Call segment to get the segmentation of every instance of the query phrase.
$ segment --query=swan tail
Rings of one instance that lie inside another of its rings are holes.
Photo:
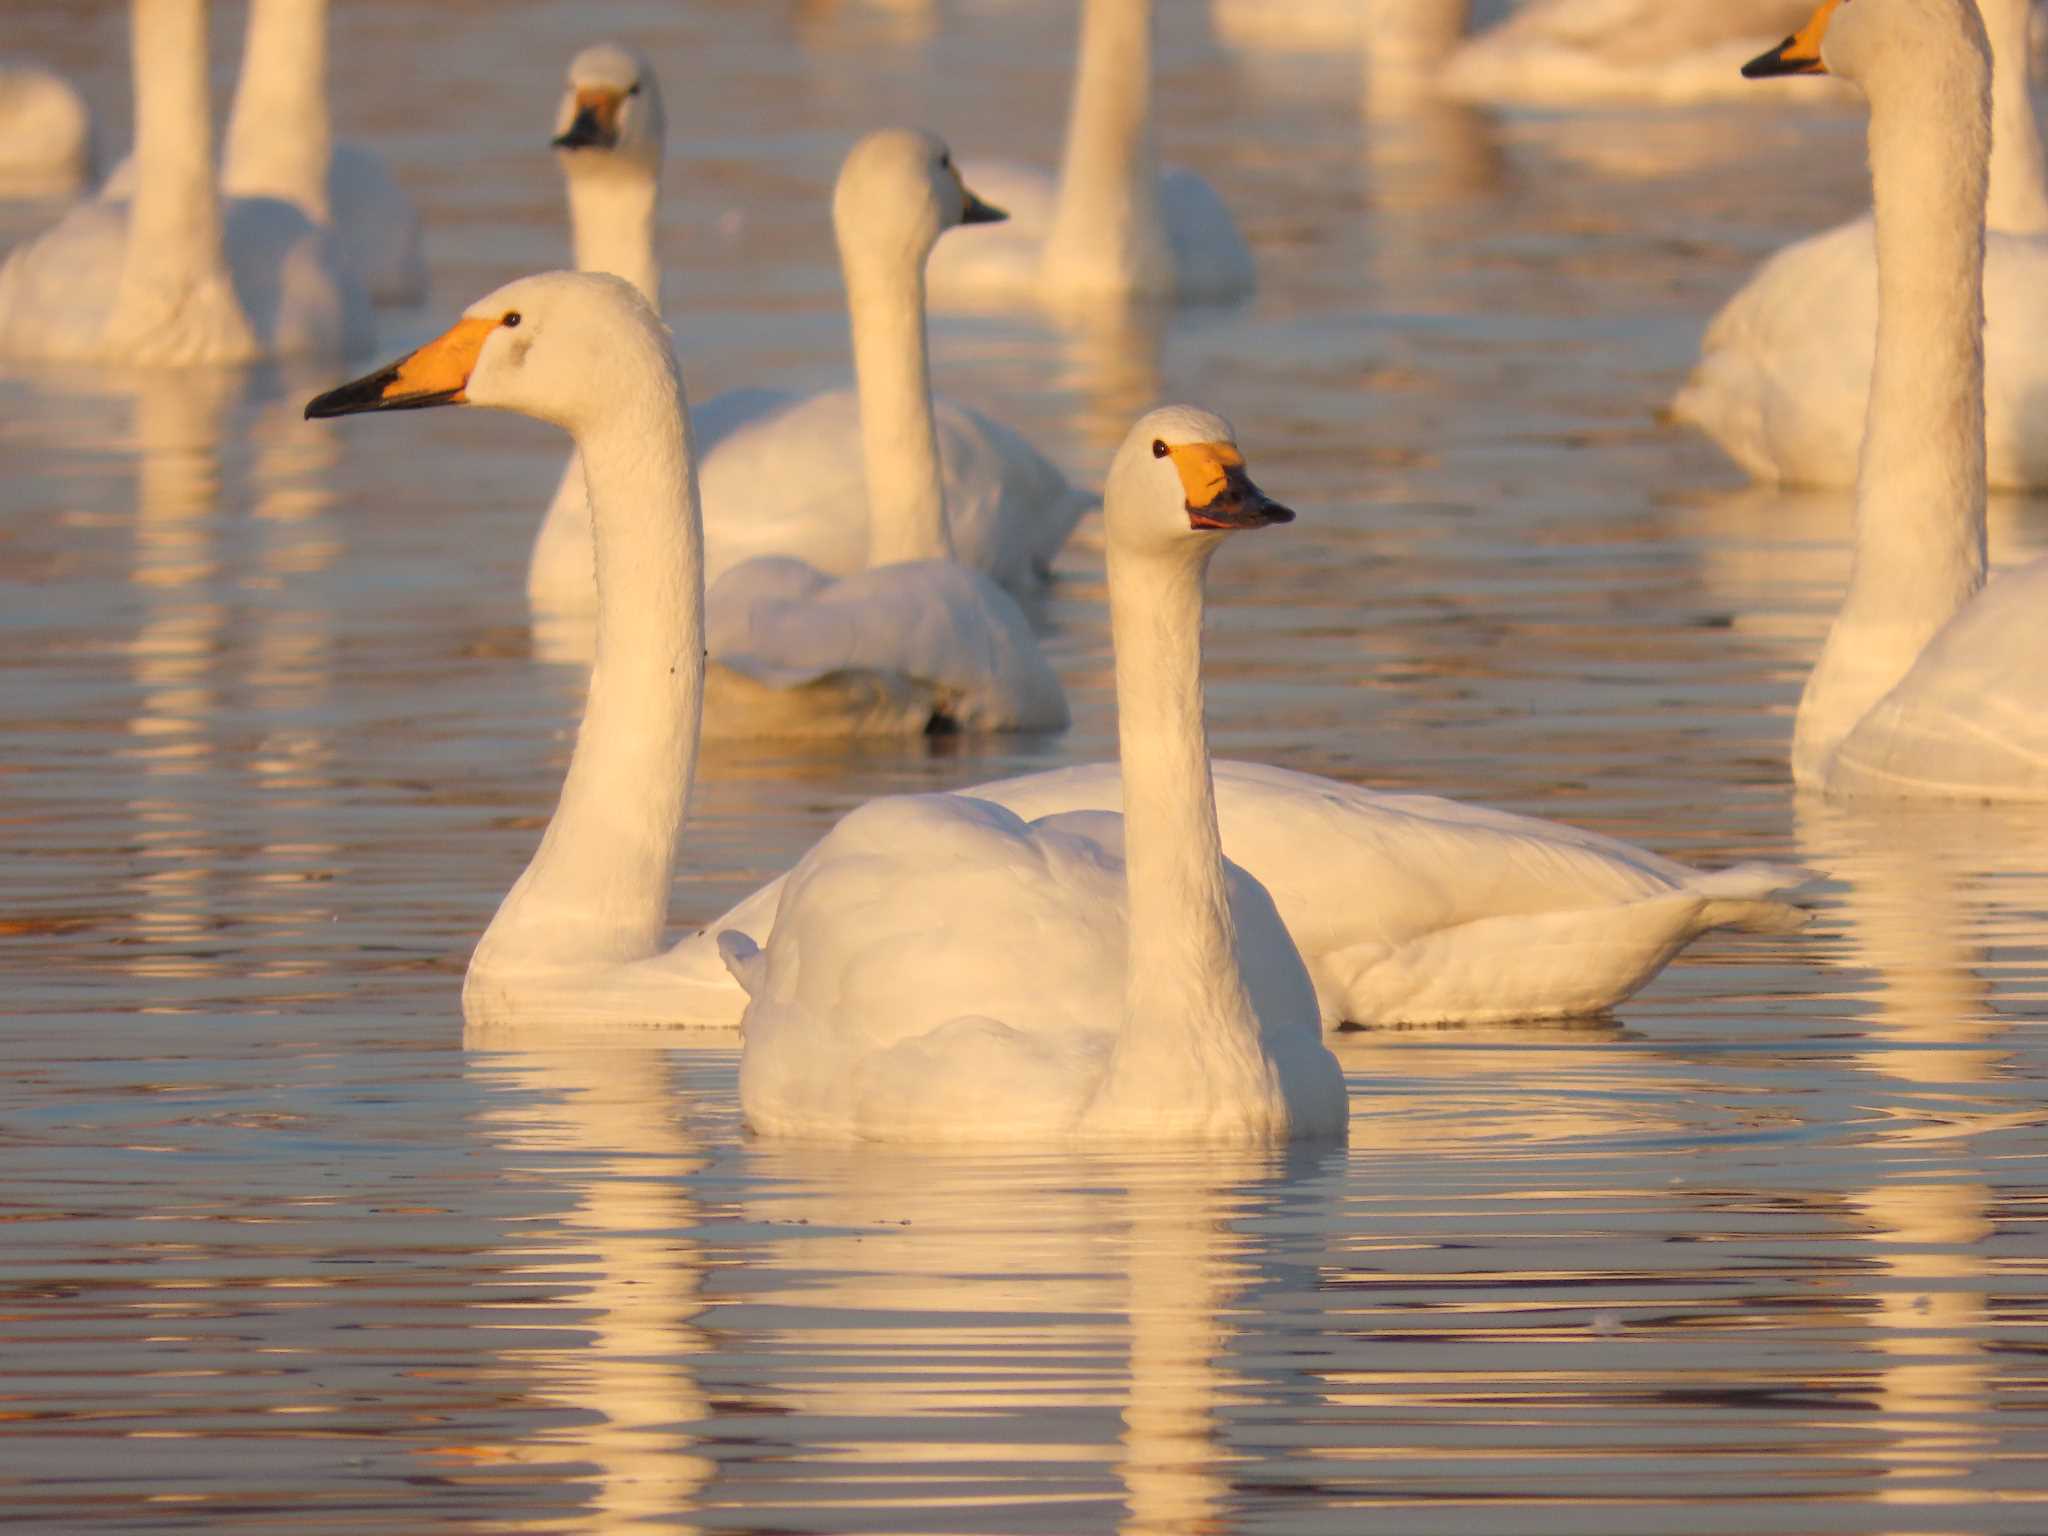
[[[1804,927],[1812,918],[1811,910],[1797,899],[1822,877],[1815,871],[1798,866],[1752,862],[1700,874],[1686,884],[1688,891],[1702,900],[1697,931],[1726,927],[1747,933],[1768,934],[1792,932]]]

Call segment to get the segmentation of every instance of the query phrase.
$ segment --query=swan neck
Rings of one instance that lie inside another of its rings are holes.
[[[134,0],[132,15],[133,76],[136,108],[135,178],[124,285],[143,283],[165,289],[188,286],[217,276],[225,270],[220,215],[211,154],[206,0]]]
[[[1080,44],[1057,202],[1044,256],[1049,278],[1061,284],[1084,287],[1157,289],[1170,286],[1173,270],[1152,133],[1153,0],[1087,0],[1083,10]]]
[[[1117,1053],[1118,1070],[1146,1073],[1167,1070],[1163,1063],[1186,1060],[1220,1031],[1255,1043],[1257,1032],[1238,966],[1236,930],[1228,904],[1202,694],[1203,583],[1213,540],[1190,540],[1164,555],[1109,548],[1108,563],[1124,807],[1124,832],[1129,927],[1124,1026]]]
[[[951,556],[930,377],[923,266],[929,247],[869,246],[841,229],[839,243],[847,291],[869,513],[869,567]]]
[[[1932,636],[1982,588],[1985,572],[1986,470],[1982,293],[1985,197],[1989,154],[1989,82],[1981,52],[1959,40],[1955,58],[1927,57],[1871,93],[1870,137],[1879,291],[1876,351],[1856,495],[1851,576],[1844,602],[1803,696],[1793,752],[1795,773],[1817,779],[1839,740],[1908,672]]]
[[[585,710],[555,813],[533,859],[498,911],[472,962],[472,971],[573,969],[644,958],[658,952],[663,938],[671,880],[698,746],[704,676],[703,539],[688,421],[675,368],[638,370],[620,358],[600,414],[574,431],[591,507],[597,580],[596,653]]]
[[[328,101],[328,0],[251,0],[238,82],[225,139],[221,184],[231,196],[277,198],[297,204],[314,223],[328,223],[331,128]]]
[[[2048,165],[2032,95],[2031,0],[1981,0],[1981,9],[1993,53],[1993,121],[1987,219],[1990,229],[2011,235],[2048,233]]]
[[[629,160],[601,157],[586,151],[564,154],[563,160],[576,267],[580,271],[610,273],[632,283],[659,311],[661,278],[655,239],[658,197],[658,172]]]

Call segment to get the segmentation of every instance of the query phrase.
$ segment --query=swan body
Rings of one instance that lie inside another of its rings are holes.
[[[949,525],[946,480],[929,384],[921,269],[940,233],[958,223],[1001,217],[966,190],[944,144],[928,133],[887,129],[867,136],[850,151],[835,188],[834,214],[855,332],[857,395],[801,402],[735,427],[706,455],[702,477],[706,505],[728,507],[727,527],[747,518],[776,527],[776,491],[815,474],[808,501],[829,528],[834,503],[844,506],[854,463],[864,466],[869,516],[863,569],[836,576],[826,551],[761,556],[726,565],[709,595],[712,659],[751,686],[714,691],[709,720],[720,735],[925,730],[935,725],[977,729],[1059,729],[1068,722],[1064,695],[1015,601],[982,572],[959,561]],[[853,431],[860,458],[824,463],[811,430],[835,422]],[[1049,534],[1042,520],[1030,532],[1062,541],[1076,509],[1067,508]],[[1020,564],[1047,550],[1027,545],[1015,552]],[[1065,484],[1050,473],[1037,481],[1043,491]],[[761,699],[762,690],[794,691],[780,701]],[[1002,518],[978,520],[1000,538]]]
[[[1866,215],[1775,253],[1709,323],[1697,368],[1673,404],[1673,416],[1707,431],[1750,475],[1765,482],[1843,487],[1855,483],[1878,328],[1877,244],[1873,219]],[[2048,361],[2039,340],[2048,333],[2048,179],[2029,77],[2031,0],[1978,0],[1992,48],[1994,117],[1983,280],[1987,472],[1991,486],[2018,489],[2048,486]]]
[[[1063,164],[1057,181],[1034,167],[975,162],[972,177],[1011,217],[1003,226],[940,246],[929,267],[934,300],[956,304],[1035,297],[1056,302],[1147,297],[1206,303],[1235,301],[1253,290],[1256,274],[1250,249],[1214,187],[1192,170],[1159,170],[1153,149],[1151,119],[1153,0],[1086,0]]]
[[[793,871],[765,949],[733,935],[726,946],[749,994],[740,1076],[741,1108],[756,1133],[796,1137],[978,1143],[1081,1139],[1229,1142],[1341,1137],[1348,1115],[1342,1075],[1320,1038],[1313,987],[1268,897],[1221,855],[1202,715],[1199,663],[1202,586],[1209,558],[1225,532],[1289,519],[1246,481],[1226,424],[1205,412],[1171,406],[1141,419],[1112,464],[1105,508],[1123,760],[1136,794],[1129,815],[1075,814],[1028,822],[988,802],[943,794],[874,802],[844,819]]]
[[[858,391],[844,388],[807,396],[747,387],[718,395],[693,412],[707,525],[707,571],[714,581],[743,561],[762,555],[797,556],[830,576],[852,576],[867,565],[871,515],[865,476],[848,478],[864,454]],[[659,306],[659,268],[652,246],[664,129],[659,82],[646,56],[621,45],[600,43],[576,55],[558,113],[556,145],[568,186],[578,267],[625,276]],[[1021,597],[1043,587],[1055,555],[1093,499],[1069,485],[1064,474],[1017,433],[977,411],[942,399],[920,405],[896,389],[886,405],[904,418],[896,429],[916,436],[921,413],[935,416],[942,498],[954,557]],[[594,599],[588,513],[579,470],[571,461],[537,534],[528,573],[528,595],[537,612],[568,618],[589,612]],[[888,375],[924,366],[920,296],[915,357],[901,315],[916,278],[914,249],[884,252],[876,317],[853,313],[857,369]],[[857,226],[871,221],[851,210]]]
[[[1741,64],[1794,27],[1809,8],[1805,0],[1715,0],[1709,4],[1673,4],[1663,0],[1524,0],[1507,19],[1460,45],[1444,63],[1439,82],[1447,94],[1470,100],[1529,106],[1594,102],[1690,102],[1733,96],[1742,89]],[[1466,0],[1445,0],[1462,12]]]
[[[1985,223],[1992,129],[1990,56],[1986,28],[1971,0],[1826,0],[1805,28],[1749,67],[1758,73],[1834,72],[1861,86],[1869,102],[1878,289],[1875,351],[1856,492],[1853,566],[1848,590],[1801,696],[1791,762],[1798,782],[1837,793],[2012,798],[2048,798],[2048,648],[2041,644],[2038,604],[2048,588],[2048,562],[2003,575],[1986,587],[1986,479],[1984,311]]]
[[[131,196],[90,199],[73,207],[55,227],[11,252],[0,272],[0,353],[13,356],[155,365],[237,362],[259,357],[338,356],[364,348],[374,332],[367,296],[343,268],[329,230],[306,215],[300,202],[278,194],[221,199],[215,190],[208,136],[205,9],[201,0],[133,0],[138,157]]]
[[[0,196],[19,199],[67,196],[92,178],[94,167],[94,136],[90,111],[74,85],[61,74],[25,60],[0,60]]]

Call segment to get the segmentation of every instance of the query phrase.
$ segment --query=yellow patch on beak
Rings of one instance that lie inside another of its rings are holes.
[[[1186,509],[1191,529],[1218,531],[1241,530],[1292,521],[1295,513],[1265,496],[1249,479],[1242,454],[1230,443],[1197,443],[1168,448],[1186,496]]]
[[[486,339],[502,322],[497,318],[465,318],[437,339],[426,344],[396,364],[391,381],[383,391],[386,401],[429,395],[453,403],[464,403],[464,390]]]
[[[610,137],[616,136],[623,95],[619,90],[606,87],[578,89],[574,97],[578,114],[589,112],[606,135]]]
[[[1821,44],[1834,13],[1843,0],[1823,0],[1801,29],[1776,48],[1745,65],[1741,73],[1750,78],[1763,78],[1799,74],[1828,74],[1821,56]]]
[[[1198,443],[1170,447],[1169,453],[1183,485],[1189,510],[1197,511],[1212,505],[1229,487],[1229,469],[1243,470],[1245,460],[1235,446],[1227,443]]]

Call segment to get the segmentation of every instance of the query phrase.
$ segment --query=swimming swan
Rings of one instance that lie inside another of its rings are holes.
[[[1721,310],[1707,328],[1699,364],[1673,403],[1674,417],[1702,428],[1757,480],[1804,485],[1849,485],[1855,482],[1878,327],[1877,248],[1872,218],[1868,214],[1775,253]],[[2048,177],[2030,88],[2030,0],[1978,0],[1991,45],[1993,122],[1984,273],[1987,466],[1990,485],[2003,488],[2048,487],[2048,316]]]
[[[946,304],[1038,297],[1054,301],[1115,299],[1133,296],[1213,303],[1237,299],[1252,291],[1256,274],[1251,252],[1224,203],[1207,181],[1191,170],[1158,168],[1151,134],[1153,0],[1085,0],[1064,156],[1057,182],[1039,168],[979,160],[969,167],[974,182],[1012,215],[1008,225],[942,245],[929,266],[933,300]]]
[[[704,459],[705,498],[774,528],[787,503],[775,493],[815,481],[803,510],[817,514],[855,502],[852,454],[824,451],[852,426],[867,480],[867,547],[851,575],[832,574],[845,558],[765,554],[731,565],[712,584],[708,597],[710,654],[716,664],[706,728],[744,735],[903,733],[943,727],[986,730],[1063,728],[1069,719],[1064,695],[1018,605],[984,573],[955,557],[967,533],[947,517],[950,508],[930,398],[919,271],[924,257],[946,228],[1002,217],[966,190],[944,144],[928,133],[886,129],[865,137],[849,152],[835,188],[834,218],[855,326],[858,394],[836,392],[799,401],[733,429]],[[1048,547],[1012,546],[1016,564],[1050,557],[1077,510],[1069,503],[1057,515],[1042,505],[1036,527],[992,518],[972,529],[1043,534]]]
[[[774,389],[744,388],[718,394],[693,412],[707,522],[707,569],[712,580],[755,555],[795,555],[829,576],[851,576],[868,564],[871,482],[848,474],[863,458],[863,400],[890,434],[918,441],[936,427],[940,485],[955,557],[1022,596],[1042,588],[1058,550],[1093,499],[1069,485],[1063,473],[1014,431],[974,410],[930,396],[923,310],[923,252],[895,240],[904,212],[890,203],[918,193],[880,185],[874,207],[834,204],[844,263],[849,243],[864,254],[862,282],[848,276],[856,386],[802,398]],[[572,60],[554,139],[568,187],[578,268],[614,272],[634,282],[658,307],[660,274],[653,244],[664,122],[658,80],[646,57],[622,45],[601,43]],[[572,462],[544,518],[529,565],[528,592],[535,611],[556,619],[588,613],[593,605],[588,514]],[[900,476],[915,479],[924,469],[913,458]]]
[[[209,141],[205,0],[132,0],[131,27],[138,153],[132,197],[101,196],[76,204],[55,227],[12,251],[0,273],[0,355],[57,359],[100,359],[148,365],[238,362],[258,357],[343,355],[367,345],[372,325],[367,298],[341,267],[327,233],[291,201],[273,195],[222,199],[216,191]]]
[[[1105,520],[1123,771],[1134,792],[1126,815],[1066,814],[1028,823],[991,803],[946,794],[877,800],[849,814],[792,872],[765,951],[733,935],[733,961],[748,990],[739,1093],[747,1124],[758,1133],[815,1138],[990,1143],[1069,1138],[1252,1143],[1343,1136],[1348,1112],[1342,1074],[1321,1039],[1313,987],[1267,892],[1222,855],[1203,714],[1200,662],[1203,585],[1209,560],[1227,533],[1292,519],[1250,484],[1226,423],[1207,412],[1170,406],[1144,416],[1118,451],[1108,478]]]
[[[1791,755],[1795,780],[1845,794],[2048,799],[2048,645],[2043,645],[2041,615],[2048,610],[2048,559],[2000,576],[1987,586],[1983,317],[1986,201],[1991,132],[1991,63],[1984,25],[1971,0],[1825,0],[1802,30],[1748,67],[1755,74],[1835,73],[1860,86],[1868,99],[1879,291],[1875,355],[1856,493],[1853,566],[1848,590],[1800,701]]]

